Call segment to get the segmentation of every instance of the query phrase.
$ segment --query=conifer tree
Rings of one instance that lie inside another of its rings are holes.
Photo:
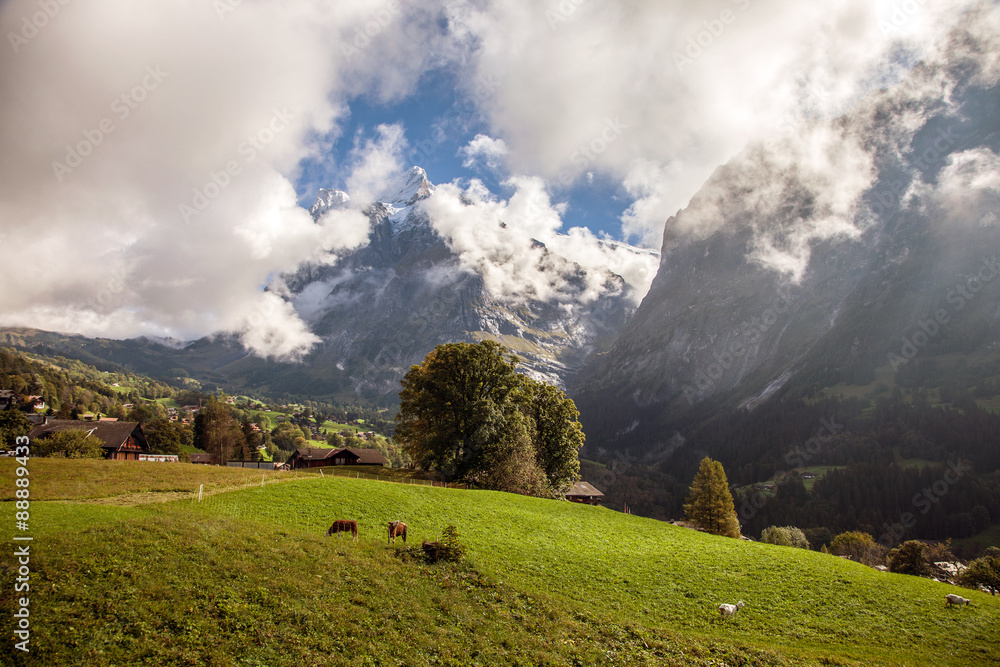
[[[706,456],[700,463],[699,470],[692,483],[687,501],[683,507],[688,520],[696,526],[712,534],[736,538],[740,537],[740,527],[725,472],[721,463]]]

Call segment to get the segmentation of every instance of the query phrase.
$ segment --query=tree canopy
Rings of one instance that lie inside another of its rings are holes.
[[[721,463],[706,456],[702,461],[691,485],[687,502],[683,508],[689,521],[709,533],[736,538],[740,537],[740,527],[725,472]]]
[[[585,441],[576,406],[560,390],[517,373],[518,358],[492,340],[476,344],[454,343],[439,345],[427,355],[421,364],[412,366],[402,381],[401,406],[396,419],[396,438],[418,467],[439,472],[446,480],[466,481],[488,488],[540,495],[553,495],[564,492],[579,476],[578,451]]]
[[[33,456],[77,459],[82,458],[104,458],[104,453],[101,440],[84,430],[68,429],[49,434],[36,440],[32,443],[31,452]]]
[[[196,414],[194,426],[194,445],[214,456],[218,465],[226,465],[237,451],[241,451],[245,443],[245,439],[239,423],[235,420],[230,407],[224,401],[224,396],[220,399],[214,396],[209,398],[207,405]]]
[[[30,432],[32,425],[23,412],[12,408],[0,410],[0,448],[6,449],[10,449],[14,448],[17,437],[25,436]]]

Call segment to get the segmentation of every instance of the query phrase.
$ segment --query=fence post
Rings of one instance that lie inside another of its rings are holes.
[[[201,502],[202,500],[203,485],[202,483],[199,487],[198,502]]]
[[[264,486],[264,482],[265,476],[266,475],[262,474],[261,486],[262,490]]]

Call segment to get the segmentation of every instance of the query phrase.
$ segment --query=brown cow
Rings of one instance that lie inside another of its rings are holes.
[[[350,531],[355,542],[358,540],[357,531],[357,522],[352,520],[336,520],[325,535],[329,536],[337,532],[337,534]]]
[[[407,524],[397,520],[389,523],[388,528],[388,535],[387,544],[390,542],[394,543],[395,538],[398,536],[402,537],[404,543],[406,542],[407,536]]]

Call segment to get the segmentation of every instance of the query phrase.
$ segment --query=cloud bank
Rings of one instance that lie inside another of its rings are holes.
[[[622,234],[659,248],[664,220],[686,204],[710,174],[763,132],[786,132],[847,110],[864,92],[897,80],[974,2],[727,0],[714,5],[646,0],[593,0],[556,3],[456,0],[421,7],[392,0],[166,3],[101,0],[63,4],[46,14],[36,0],[11,0],[0,6],[0,30],[8,50],[0,60],[0,135],[4,149],[0,154],[0,323],[106,336],[160,335],[187,340],[218,331],[239,332],[243,343],[260,355],[297,359],[316,341],[296,314],[262,290],[271,279],[331,250],[358,247],[367,237],[367,220],[356,207],[329,214],[316,225],[296,201],[300,164],[311,159],[342,175],[359,206],[387,180],[408,144],[403,124],[382,124],[371,139],[359,138],[344,164],[333,164],[330,150],[359,95],[376,104],[419,96],[422,76],[433,70],[453,72],[483,125],[461,153],[469,165],[511,174],[507,200],[493,198],[479,185],[444,187],[428,204],[439,229],[497,288],[544,294],[561,289],[535,281],[538,249],[524,249],[522,241],[533,238],[584,267],[610,266],[639,291],[650,271],[579,229],[560,234],[563,209],[547,193],[604,174],[623,186]],[[818,137],[811,178],[816,184],[839,170],[861,167],[829,194],[822,225],[793,231],[789,241],[761,238],[756,257],[797,274],[810,238],[851,231],[838,225],[867,172],[855,155],[831,156]],[[585,300],[599,288],[587,282]],[[471,202],[457,218],[460,199]]]
[[[418,43],[405,35],[404,28],[420,21],[421,11],[378,2],[228,3],[137,3],[107,0],[60,5],[54,17],[40,16],[38,2],[14,0],[1,6],[0,27],[9,51],[0,58],[0,88],[17,92],[0,98],[0,219],[3,233],[0,254],[5,289],[0,297],[0,324],[29,326],[94,335],[126,337],[143,334],[189,339],[220,331],[237,331],[249,349],[266,356],[297,358],[315,341],[292,310],[261,291],[270,277],[326,250],[358,246],[367,238],[367,218],[356,212],[339,213],[316,224],[298,204],[293,184],[300,161],[329,148],[318,137],[334,137],[347,100],[361,91],[383,101],[406,96],[436,53],[433,33]],[[378,158],[390,137],[347,166],[361,191],[378,178]],[[375,35],[364,42],[356,39],[367,30]]]

